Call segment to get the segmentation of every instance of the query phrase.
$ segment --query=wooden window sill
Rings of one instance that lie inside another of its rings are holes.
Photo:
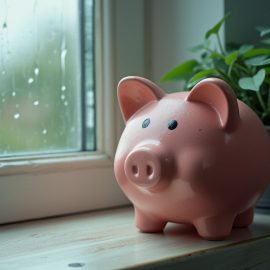
[[[133,223],[133,211],[131,207],[118,209],[102,211],[84,214],[41,220],[9,225],[1,225],[0,230],[0,270],[17,270],[30,269],[40,270],[55,269],[59,270],[66,269],[117,269],[121,268],[138,269],[237,269],[270,269],[270,215],[256,214],[254,224],[248,228],[242,229],[233,229],[232,235],[224,241],[207,241],[198,237],[192,226],[169,224],[163,234],[142,234],[135,229]]]

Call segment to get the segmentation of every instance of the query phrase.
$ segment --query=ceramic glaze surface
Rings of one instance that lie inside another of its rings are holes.
[[[118,89],[118,98],[122,114],[126,123],[126,127],[120,139],[115,158],[114,167],[116,178],[123,191],[134,205],[136,226],[143,232],[159,232],[163,230],[167,222],[184,223],[193,224],[201,237],[212,240],[222,239],[229,235],[233,226],[241,227],[247,226],[252,223],[254,205],[266,188],[270,179],[270,141],[267,133],[262,123],[252,110],[236,98],[231,88],[224,81],[217,79],[206,79],[197,84],[190,92],[182,92],[171,94],[167,94],[157,86],[148,80],[140,77],[126,77],[119,82]]]

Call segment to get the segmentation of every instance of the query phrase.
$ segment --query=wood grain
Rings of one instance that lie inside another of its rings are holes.
[[[133,224],[133,208],[122,208],[122,209],[102,211],[84,214],[2,226],[0,228],[0,270],[7,270],[34,269],[39,270],[55,269],[59,270],[66,269],[117,269],[121,268],[142,269],[199,269],[258,269],[270,269],[270,215],[256,214],[254,224],[248,228],[242,229],[234,229],[231,236],[223,241],[207,241],[200,238],[192,226],[169,224],[163,234],[143,234],[138,232]]]

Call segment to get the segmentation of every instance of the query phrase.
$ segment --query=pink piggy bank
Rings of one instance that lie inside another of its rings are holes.
[[[143,232],[159,232],[163,230],[167,222],[193,224],[201,237],[211,240],[222,239],[229,235],[233,226],[241,227],[247,226],[252,223],[254,205],[266,188],[270,178],[270,140],[264,126],[252,110],[242,102],[237,100],[229,85],[220,79],[206,79],[201,81],[189,92],[183,92],[167,94],[157,86],[150,81],[139,77],[126,77],[119,82],[118,89],[118,98],[122,114],[126,123],[126,127],[121,137],[116,153],[114,167],[116,178],[122,190],[134,205],[136,226]]]

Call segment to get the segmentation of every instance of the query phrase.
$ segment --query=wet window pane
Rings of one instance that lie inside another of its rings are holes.
[[[81,35],[81,8],[79,0],[29,0],[25,1],[11,0],[0,0],[0,155],[5,156],[17,154],[40,153],[79,151],[83,149],[83,126],[87,124],[82,122],[83,116],[84,100],[82,92]],[[88,125],[93,126],[93,116],[88,115]],[[94,148],[94,138],[92,144],[88,144],[90,150]],[[93,115],[93,105],[89,104],[85,106],[90,108]],[[93,96],[92,87],[88,95]],[[93,1],[88,1],[91,9]],[[93,76],[88,80],[93,81]],[[93,66],[91,61],[91,70]]]
[[[93,78],[94,76],[94,67],[93,42],[94,31],[93,30],[93,0],[86,0],[83,2],[84,8],[84,19],[83,23],[84,27],[83,37],[84,47],[84,81],[85,95],[86,105],[85,116],[86,122],[85,139],[86,137],[85,146],[86,150],[91,150],[95,149],[95,141],[96,137],[95,126],[95,104],[94,89],[95,87]]]

